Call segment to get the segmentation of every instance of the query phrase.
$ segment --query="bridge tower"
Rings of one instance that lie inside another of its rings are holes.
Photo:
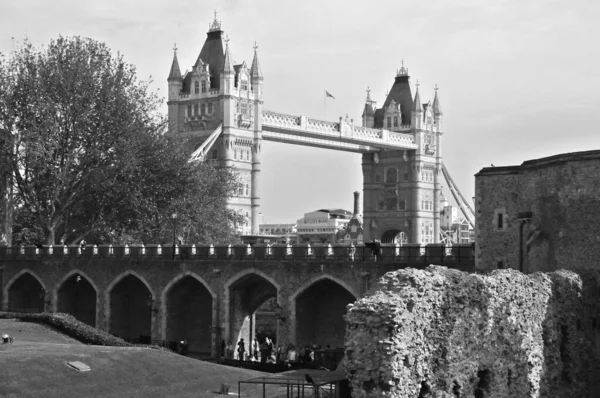
[[[254,58],[250,67],[244,62],[235,64],[228,40],[215,14],[215,18],[209,25],[206,39],[194,66],[182,75],[180,71],[176,48],[170,73],[168,79],[168,113],[170,134],[184,135],[191,138],[193,145],[197,148],[210,138],[212,134],[220,128],[221,133],[207,154],[206,159],[217,163],[220,167],[235,168],[238,175],[238,188],[236,194],[228,199],[228,205],[245,218],[239,229],[242,234],[259,233],[258,218],[260,196],[258,185],[260,170],[262,100],[263,78],[258,59],[258,47],[254,45]]]
[[[365,239],[380,239],[384,242],[392,242],[396,239],[403,239],[405,243],[435,243],[439,242],[440,220],[440,199],[442,175],[442,154],[441,149],[442,127],[442,113],[436,87],[433,103],[422,104],[418,85],[413,99],[410,87],[408,69],[402,65],[382,107],[377,110],[368,90],[365,106],[362,117],[363,127],[388,130],[412,135],[418,147],[413,150],[382,149],[378,152],[367,152],[362,154],[363,184],[363,204]]]

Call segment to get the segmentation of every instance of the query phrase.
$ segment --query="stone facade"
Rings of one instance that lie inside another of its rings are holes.
[[[258,182],[261,166],[261,128],[263,85],[263,77],[258,59],[257,46],[254,47],[254,57],[250,67],[244,62],[234,65],[230,52],[228,39],[226,40],[221,25],[216,19],[210,24],[206,40],[191,70],[181,74],[176,49],[168,81],[168,116],[170,133],[193,138],[196,148],[203,144],[218,127],[222,125],[222,132],[207,154],[206,159],[216,162],[222,168],[235,168],[238,175],[239,185],[235,195],[229,199],[228,205],[244,217],[244,221],[238,227],[240,234],[259,234],[259,216],[260,196]]]
[[[362,118],[364,127],[385,129],[412,134],[419,149],[412,151],[387,150],[375,153],[363,153],[362,158],[363,182],[363,223],[365,240],[379,239],[387,243],[393,242],[401,234],[406,243],[438,243],[440,239],[440,225],[442,169],[442,121],[443,117],[437,92],[437,87],[433,103],[422,104],[418,88],[413,99],[409,82],[410,78],[407,68],[401,67],[382,107],[376,110],[375,103],[368,95]]]
[[[597,268],[600,255],[600,234],[596,227],[600,222],[600,185],[596,183],[600,172],[600,150],[565,154],[525,162],[519,166],[485,168],[476,174],[476,266],[480,269],[513,268],[528,272],[557,270],[560,263],[568,268]]]
[[[600,273],[595,269],[578,274],[564,270],[546,274],[526,275],[514,270],[497,270],[488,275],[469,274],[443,267],[432,266],[425,270],[405,269],[386,274],[373,289],[349,308],[347,316],[346,355],[345,367],[353,389],[353,397],[417,397],[421,398],[446,397],[474,398],[491,397],[598,397],[600,377]]]

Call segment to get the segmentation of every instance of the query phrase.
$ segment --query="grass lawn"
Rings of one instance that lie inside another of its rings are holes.
[[[230,396],[237,395],[238,381],[267,374],[260,372],[224,366],[196,360],[165,351],[139,347],[120,347],[85,345],[44,325],[8,319],[0,319],[0,334],[8,333],[14,337],[14,344],[0,344],[0,397],[197,397],[217,397],[222,382],[230,384]],[[262,386],[243,385],[242,390],[244,397],[262,397]],[[65,365],[69,361],[80,361],[91,367],[90,372],[78,372]]]

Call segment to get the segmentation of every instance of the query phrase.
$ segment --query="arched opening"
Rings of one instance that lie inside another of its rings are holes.
[[[44,312],[45,304],[45,290],[41,283],[31,274],[27,272],[20,276],[10,285],[8,293],[8,310],[14,312]]]
[[[346,306],[357,299],[342,286],[329,279],[321,279],[313,284],[297,296],[295,304],[296,308],[296,341],[297,345],[316,344],[326,348],[328,344],[331,348],[344,347],[345,323],[343,317],[346,313]]]
[[[148,343],[151,339],[151,316],[153,300],[152,294],[144,283],[137,277],[130,274],[121,279],[110,291],[110,323],[109,330],[111,334],[116,335],[127,341]]]
[[[251,343],[256,337],[261,344],[267,336],[272,340],[274,345],[277,343],[278,313],[280,307],[277,302],[277,286],[258,274],[251,273],[242,277],[229,287],[229,314],[230,338],[237,356],[237,344],[243,337],[245,344],[245,352],[254,355]],[[259,359],[261,355],[256,355]]]
[[[401,246],[408,242],[408,238],[405,232],[397,229],[392,229],[394,230],[389,230],[383,233],[381,239],[381,243],[386,243],[390,244],[395,243]]]
[[[167,298],[166,315],[167,319],[166,330],[166,340],[174,342],[187,340],[189,352],[200,354],[211,354],[212,318],[212,296],[208,290],[200,281],[193,277],[188,275],[177,281],[169,290],[167,294]]]
[[[57,312],[71,314],[78,320],[91,326],[95,327],[96,321],[96,308],[97,292],[87,278],[77,273],[75,273],[62,283],[58,291],[57,298]]]

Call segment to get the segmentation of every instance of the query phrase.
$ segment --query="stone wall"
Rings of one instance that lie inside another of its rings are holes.
[[[522,268],[523,272],[552,271],[562,266],[570,268],[598,268],[600,256],[600,233],[596,227],[600,222],[600,185],[596,182],[600,171],[600,150],[587,152],[569,153],[525,162],[519,166],[483,168],[476,176],[476,267],[482,269],[511,268],[520,269],[519,246],[523,247],[523,261]],[[521,239],[519,213],[531,212],[531,219],[523,223],[523,233]],[[503,213],[502,228],[498,228],[498,216]]]
[[[437,266],[431,266],[425,270],[407,269],[389,272],[361,299],[349,307],[347,316],[346,355],[345,367],[354,390],[353,397],[562,397],[594,397],[599,395],[600,364],[600,272],[591,270],[576,274],[567,270],[526,275],[514,270],[497,270],[488,275],[470,274]]]

